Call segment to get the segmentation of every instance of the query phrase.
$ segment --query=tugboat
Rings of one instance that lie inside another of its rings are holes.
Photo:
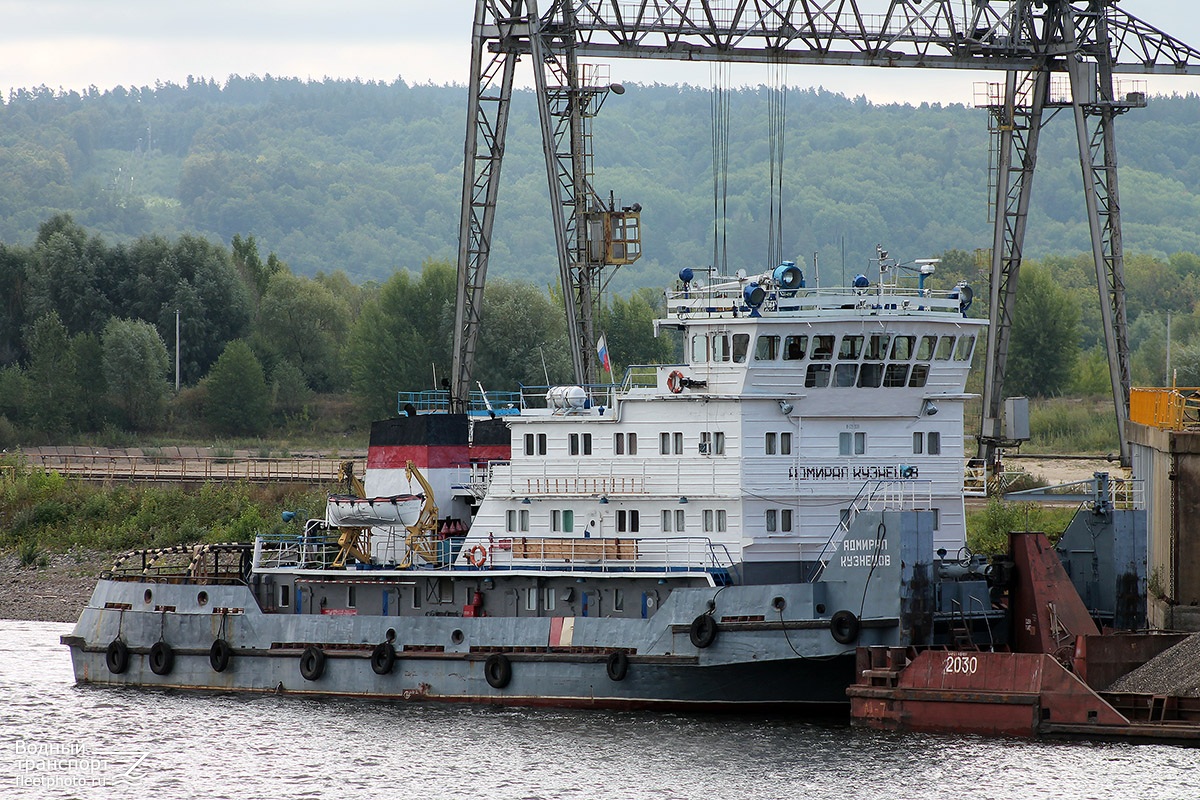
[[[879,249],[871,270],[843,288],[811,287],[792,261],[757,276],[685,269],[665,295],[666,314],[655,329],[677,331],[685,344],[682,363],[630,367],[618,385],[544,387],[475,396],[468,413],[450,413],[450,397],[439,391],[399,395],[400,417],[373,424],[365,482],[355,497],[333,497],[325,518],[310,520],[290,535],[260,535],[255,542],[134,553],[103,575],[67,643],[79,683],[566,707],[800,711],[847,707],[857,646],[909,647],[975,638],[993,644],[1005,637],[1004,612],[992,607],[987,581],[965,548],[963,410],[968,369],[987,322],[967,316],[973,294],[964,283],[942,292],[926,287],[934,260],[903,265]]]

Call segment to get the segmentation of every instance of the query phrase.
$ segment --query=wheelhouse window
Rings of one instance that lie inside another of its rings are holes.
[[[865,360],[876,361],[883,361],[887,356],[888,347],[890,340],[890,334],[872,334],[867,338],[866,347],[863,357]]]
[[[892,361],[906,361],[912,358],[915,341],[915,337],[910,335],[900,335],[893,338],[891,357]]]
[[[847,335],[842,337],[838,355],[839,360],[856,360],[861,356],[864,337],[861,335]]]
[[[950,359],[954,349],[955,340],[955,336],[943,336],[939,338],[935,359],[943,362]]]
[[[921,337],[919,345],[917,349],[916,356],[917,360],[924,361],[928,361],[932,359],[934,351],[936,347],[937,340],[936,336],[927,335]]]
[[[881,363],[862,363],[857,385],[863,388],[878,388],[882,382],[884,370],[884,365]]]
[[[712,362],[725,362],[730,360],[729,336],[725,333],[712,334]]]
[[[813,360],[831,360],[833,355],[835,335],[818,335],[813,337],[813,341],[812,350],[810,358]]]
[[[770,361],[777,360],[779,356],[780,342],[780,337],[776,335],[759,335],[757,338],[754,357],[754,361]]]
[[[697,334],[692,337],[692,348],[691,359],[692,363],[702,363],[708,361],[708,351],[707,353],[708,341],[707,336]]]
[[[831,373],[831,364],[819,364],[809,363],[805,378],[805,388],[823,388],[829,385]]]
[[[901,364],[889,363],[886,367],[883,378],[883,386],[889,388],[904,387],[907,383],[909,368],[909,364]]]
[[[749,334],[736,334],[732,337],[733,347],[732,355],[734,363],[745,363],[749,346]]]
[[[854,387],[859,366],[857,363],[838,363],[835,368],[834,379],[834,387]]]
[[[963,336],[959,338],[954,355],[954,360],[959,361],[970,361],[975,341],[975,336]]]
[[[909,386],[916,388],[924,387],[928,381],[929,368],[929,364],[914,364],[909,380]]]
[[[784,345],[784,360],[800,360],[804,358],[806,354],[808,339],[807,335],[790,335],[785,338]]]

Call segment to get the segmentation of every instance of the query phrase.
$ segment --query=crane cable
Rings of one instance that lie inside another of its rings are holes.
[[[730,94],[730,62],[715,62],[710,65],[711,94],[710,100],[713,191],[714,239],[713,261],[712,265],[717,274],[725,274],[727,263],[727,210],[728,146]]]
[[[774,60],[768,66],[768,84],[767,89],[770,169],[770,198],[768,244],[768,269],[772,269],[781,263],[783,256],[782,237],[784,142],[786,115],[786,96],[787,64]]]

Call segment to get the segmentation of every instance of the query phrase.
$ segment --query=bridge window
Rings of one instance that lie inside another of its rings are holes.
[[[916,358],[921,361],[928,361],[932,359],[938,337],[929,335],[921,337],[921,339],[916,354]]]
[[[929,371],[929,364],[913,364],[908,386],[916,388],[924,387],[927,382]]]
[[[692,337],[692,356],[691,361],[694,363],[702,363],[708,360],[707,346],[708,340],[706,336],[702,335],[696,335]]]
[[[904,387],[907,382],[909,367],[907,364],[888,364],[885,369],[883,381],[883,386],[891,388],[900,387]]]
[[[954,354],[955,361],[970,361],[975,341],[975,336],[964,336],[959,339],[957,347]]]
[[[836,367],[834,375],[834,387],[854,387],[855,381],[859,365],[856,363],[838,363]]]
[[[736,363],[745,363],[749,344],[749,334],[735,334],[733,337],[733,361]]]
[[[717,362],[725,362],[730,360],[729,341],[728,334],[722,333],[712,335],[712,361]]]
[[[935,359],[941,361],[950,360],[954,348],[955,336],[942,336],[939,340]]]
[[[780,342],[780,337],[775,335],[760,335],[757,339],[754,359],[757,361],[770,361],[778,359]]]
[[[883,375],[884,367],[883,363],[864,363],[861,367],[857,385],[863,388],[878,388],[881,384]]]
[[[881,361],[886,358],[890,338],[890,334],[871,334],[867,340],[867,344],[864,356],[864,360]]]
[[[831,360],[833,353],[835,336],[831,335],[818,335],[813,337],[813,345],[810,358],[814,360]]]
[[[815,364],[809,363],[805,379],[805,388],[823,388],[829,385],[831,370],[831,364]]]
[[[896,336],[893,341],[891,356],[892,360],[900,360],[907,361],[912,357],[915,340],[914,336],[907,335],[903,336]]]
[[[808,338],[806,335],[790,335],[785,338],[783,360],[800,360],[804,358],[807,350]]]
[[[855,360],[859,358],[861,354],[863,346],[863,335],[847,335],[842,337],[841,344],[838,355],[839,360]]]

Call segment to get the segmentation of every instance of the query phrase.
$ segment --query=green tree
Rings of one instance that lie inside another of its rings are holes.
[[[107,396],[101,336],[90,333],[79,333],[71,339],[71,346],[76,368],[76,380],[82,400],[77,406],[75,424],[80,430],[97,431],[103,428],[108,417],[108,404],[103,401]]]
[[[454,293],[456,284],[454,267],[447,262],[427,262],[416,281],[408,271],[397,272],[384,284],[378,293],[367,301],[349,336],[346,359],[350,369],[352,389],[364,414],[372,417],[394,415],[396,411],[396,393],[434,386],[433,375],[449,376],[452,339]]]
[[[56,434],[63,432],[76,414],[79,390],[76,380],[76,363],[67,331],[57,313],[51,312],[36,320],[26,337],[26,345],[31,357],[27,374],[31,388],[29,420],[32,426],[43,433]]]
[[[321,283],[294,275],[282,269],[271,276],[260,304],[256,349],[269,354],[276,360],[288,361],[301,369],[308,384],[318,391],[333,391],[342,387],[345,381],[341,350],[351,323],[349,311],[343,302]]]
[[[241,434],[259,434],[268,426],[269,394],[261,365],[245,340],[234,340],[227,345],[205,380],[207,390],[205,416],[214,429],[222,433]]]
[[[1019,288],[1014,311],[1012,337],[1008,356],[1005,393],[1009,395],[1051,396],[1060,394],[1069,387],[1080,350],[1079,306],[1069,291],[1061,287],[1049,270],[1030,262],[1022,268],[1019,278]]]
[[[600,314],[600,328],[605,335],[614,369],[613,378],[619,381],[623,367],[633,364],[669,363],[676,360],[676,339],[665,332],[656,337],[653,324],[654,319],[663,315],[660,295],[650,288],[636,291],[627,298],[613,297]]]
[[[565,315],[548,294],[531,284],[493,278],[485,289],[484,311],[473,375],[488,390],[516,390],[519,384],[532,385],[559,384],[572,382],[572,368],[565,335]]]
[[[167,375],[169,367],[169,359],[165,344],[153,325],[145,321],[113,318],[106,325],[101,337],[101,347],[103,354],[103,372],[110,402],[122,414],[125,425],[132,430],[148,430],[161,422],[168,390]]]
[[[307,408],[313,397],[313,392],[306,382],[302,371],[291,362],[284,360],[277,364],[271,374],[271,393],[272,405],[276,413],[288,418],[306,414]]]

